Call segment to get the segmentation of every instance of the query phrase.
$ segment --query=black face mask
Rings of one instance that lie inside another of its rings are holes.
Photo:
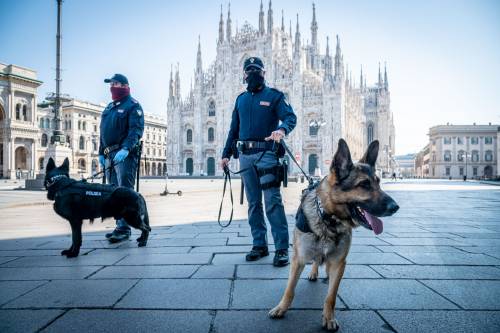
[[[249,73],[246,79],[247,84],[247,91],[252,92],[256,92],[262,89],[265,80],[260,71],[257,71]]]

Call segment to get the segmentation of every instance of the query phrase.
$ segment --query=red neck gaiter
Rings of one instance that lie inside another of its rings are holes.
[[[116,87],[112,86],[114,87],[110,87],[110,89],[112,96],[112,100],[115,101],[119,100],[129,95],[130,95],[130,87]]]

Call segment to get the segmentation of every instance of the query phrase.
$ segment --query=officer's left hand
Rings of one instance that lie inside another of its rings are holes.
[[[281,139],[283,139],[285,136],[285,131],[281,128],[277,130],[272,132],[270,136],[266,137],[265,140],[268,141],[273,140],[279,143]]]
[[[113,162],[116,163],[120,163],[128,156],[129,152],[127,149],[121,149],[114,157]]]

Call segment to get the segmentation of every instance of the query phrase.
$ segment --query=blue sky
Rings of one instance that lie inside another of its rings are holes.
[[[353,77],[358,78],[361,63],[368,76],[368,84],[374,83],[377,77],[378,62],[387,62],[393,110],[396,128],[396,154],[416,152],[426,144],[428,127],[439,124],[500,123],[500,1],[456,1],[452,0],[432,1],[339,1],[317,0],[316,3],[320,45],[323,53],[327,35],[332,38],[339,33],[345,60],[353,70]],[[103,78],[117,72],[126,73],[131,83],[132,93],[141,103],[146,111],[165,116],[170,66],[179,62],[181,72],[182,92],[186,94],[196,62],[197,36],[201,36],[204,69],[214,60],[221,1],[99,0],[66,0],[63,4],[63,92],[78,98],[95,102],[106,102],[110,99],[108,87],[102,82]],[[56,0],[0,0],[0,62],[28,67],[36,70],[40,80],[45,81],[38,92],[41,98],[54,89],[56,8]],[[273,0],[274,24],[280,24],[283,8],[286,25],[292,19],[295,33],[295,14],[299,13],[301,34],[304,39],[310,39],[311,1],[286,0]],[[242,26],[245,20],[257,27],[260,1],[231,1],[231,14],[233,25]],[[228,0],[222,2],[226,16]]]

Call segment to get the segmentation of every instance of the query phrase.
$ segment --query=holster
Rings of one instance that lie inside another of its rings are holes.
[[[265,183],[261,183],[261,188],[264,190],[274,187],[280,187],[282,181],[285,188],[288,184],[287,178],[288,170],[288,164],[285,159],[282,163],[279,159],[277,165],[266,169],[258,168],[255,164],[254,166],[257,174],[259,178],[264,176],[270,174],[274,175],[274,180],[270,182]]]

